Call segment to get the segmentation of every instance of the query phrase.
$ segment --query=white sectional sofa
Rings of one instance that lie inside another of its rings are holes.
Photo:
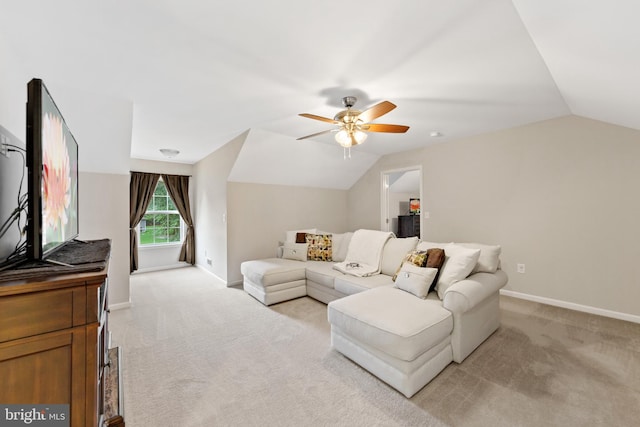
[[[282,257],[243,262],[241,266],[244,290],[263,304],[268,305],[307,295],[328,305],[328,318],[331,325],[331,346],[405,395],[411,397],[453,361],[460,363],[497,329],[500,323],[499,291],[507,282],[507,276],[499,267],[500,247],[473,243],[460,244],[424,242],[415,238],[396,238],[392,236],[386,240],[379,254],[379,273],[360,278],[334,269],[335,261],[347,263],[350,252],[340,245],[350,245],[351,234],[334,235],[340,247],[333,247],[337,259],[330,261],[305,261],[304,245],[292,243],[290,233],[281,251]],[[430,269],[417,269],[405,261],[408,253],[423,252],[432,248],[442,248],[446,257],[436,280],[436,289],[428,293],[424,287],[424,276],[414,275]],[[317,230],[307,230],[309,236]]]

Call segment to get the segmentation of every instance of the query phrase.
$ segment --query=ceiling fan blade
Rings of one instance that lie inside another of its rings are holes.
[[[307,113],[300,113],[299,116],[300,116],[321,121],[334,124],[340,124],[340,122],[336,121],[336,120],[316,115]]]
[[[332,130],[327,130],[316,133],[301,137],[300,137],[295,140],[299,140],[311,138],[317,136],[328,133],[337,131],[337,129],[330,129]]]
[[[409,128],[409,126],[389,124],[367,124],[362,126],[363,130],[373,132],[399,133],[405,133]]]
[[[383,101],[364,111],[357,117],[361,120],[366,123],[371,121],[391,111],[396,108],[396,105],[388,101]]]

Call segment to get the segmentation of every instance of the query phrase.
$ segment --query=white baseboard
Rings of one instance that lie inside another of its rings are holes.
[[[640,316],[624,313],[574,303],[543,297],[502,289],[499,294],[511,297],[536,302],[549,305],[587,313],[608,317],[640,324]]]
[[[129,301],[121,303],[113,304],[109,304],[109,310],[119,310],[129,308],[131,307],[131,301],[129,298]]]
[[[230,285],[226,282],[228,281],[224,280],[214,273],[200,264],[196,264],[195,266],[201,270],[209,274],[218,280],[226,286],[229,287]]]
[[[157,271],[167,270],[187,267],[191,267],[191,264],[187,263],[176,263],[178,264],[165,265],[154,267],[143,268],[139,269],[131,274],[145,273]]]
[[[227,283],[227,287],[235,287],[242,288],[243,286],[243,280],[238,280],[236,281]]]

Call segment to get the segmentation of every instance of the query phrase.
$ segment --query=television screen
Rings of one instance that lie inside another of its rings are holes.
[[[63,117],[41,79],[33,79],[28,86],[27,119],[27,158],[29,183],[27,256],[32,259],[41,259],[74,238],[78,236],[78,146]]]

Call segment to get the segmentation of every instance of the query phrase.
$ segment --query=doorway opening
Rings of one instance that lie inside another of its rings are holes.
[[[409,237],[414,236],[421,237],[421,214],[420,203],[423,199],[422,194],[422,166],[413,166],[405,168],[381,171],[381,230],[393,232],[397,237]]]

